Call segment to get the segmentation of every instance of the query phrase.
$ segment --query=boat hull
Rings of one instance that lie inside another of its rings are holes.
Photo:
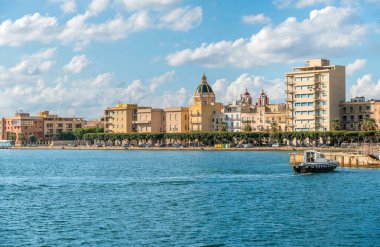
[[[338,166],[338,164],[333,163],[331,164],[302,164],[297,166],[293,166],[294,171],[297,173],[322,173],[331,172],[335,170]]]

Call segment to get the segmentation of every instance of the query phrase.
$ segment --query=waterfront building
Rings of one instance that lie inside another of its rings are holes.
[[[316,60],[307,60],[305,66],[301,67],[294,67],[292,72],[286,73],[286,97],[287,109],[286,131],[329,131],[331,128],[331,121],[335,119],[339,119],[339,104],[345,101],[345,66],[330,65],[330,61],[325,59],[318,59]]]
[[[164,108],[163,110],[165,114],[164,119],[165,119],[164,126],[164,131],[168,133],[183,132],[188,132],[189,130],[189,108],[187,107],[175,107],[171,108]]]
[[[378,127],[380,126],[380,100],[376,100],[372,99],[367,101],[366,102],[365,97],[356,97],[352,98],[350,102],[345,102],[340,104],[340,120],[339,118],[340,125],[343,130],[362,130],[362,121],[366,118],[371,118],[375,120]]]
[[[42,111],[44,112],[39,112],[37,115],[38,117],[43,118],[44,126],[44,139],[47,140],[53,140],[57,139],[58,134],[62,132],[70,132],[76,130],[74,129],[82,128],[85,126],[86,122],[83,118],[71,117],[61,117],[57,115],[53,115],[49,114],[49,111]]]
[[[84,128],[97,128],[104,127],[104,117],[100,118],[102,119],[93,119],[87,120],[85,126],[84,124]]]
[[[272,131],[272,124],[275,123],[277,124],[277,131],[284,131],[286,123],[286,104],[270,104],[270,100],[266,93],[262,90],[257,100],[257,103],[250,108],[250,111],[246,111],[241,113],[241,120],[242,122],[241,127],[243,131],[246,125],[250,125],[250,129],[253,131]]]
[[[190,131],[210,131],[214,130],[213,117],[216,113],[221,113],[223,108],[223,104],[216,102],[215,95],[211,87],[207,82],[207,78],[204,73],[200,83],[197,87],[193,95],[193,100],[192,104],[189,108],[190,116],[189,126]]]
[[[104,112],[104,128],[106,132],[117,133],[131,133],[137,131],[137,124],[136,126],[138,105],[136,104],[118,104],[114,107],[107,108]]]
[[[137,112],[137,117],[133,122],[133,123],[136,127],[136,131],[139,132],[145,133],[147,132],[152,133],[163,132],[165,129],[165,115],[163,110],[161,109],[154,109],[150,107],[138,107]]]
[[[15,116],[9,117],[5,117],[1,118],[0,123],[0,138],[3,140],[15,140],[16,143],[20,143],[24,141],[28,141],[31,136],[35,136],[37,140],[44,140],[44,121],[42,117],[32,116],[28,113],[20,112],[16,112]]]
[[[227,105],[223,107],[222,112],[215,113],[213,116],[213,130],[219,130],[221,124],[225,124],[226,131],[231,132],[240,132],[242,129],[241,114],[243,113],[250,112],[251,110],[252,99],[247,89],[241,96],[240,100],[235,100],[231,102]]]

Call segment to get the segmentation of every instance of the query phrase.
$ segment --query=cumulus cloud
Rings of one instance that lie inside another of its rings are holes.
[[[357,82],[351,86],[350,91],[350,95],[351,97],[364,96],[368,99],[377,99],[380,94],[380,78],[377,82],[373,80],[372,75],[370,74],[366,74],[357,80]]]
[[[290,8],[288,7],[295,8],[302,8],[309,7],[317,5],[322,4],[326,5],[331,4],[335,1],[333,0],[274,0],[273,3],[277,8]]]
[[[125,39],[130,33],[142,31],[148,29],[164,29],[176,31],[187,31],[198,26],[202,20],[202,8],[186,6],[173,9],[168,7],[177,2],[173,0],[160,0],[122,1],[129,6],[134,7],[135,11],[126,16],[118,13],[114,17],[98,22],[94,20],[99,13],[106,10],[109,4],[109,0],[92,0],[84,13],[75,15],[64,23],[58,23],[57,17],[46,16],[42,16],[39,12],[32,15],[26,15],[14,21],[10,20],[6,20],[0,23],[0,46],[19,46],[25,43],[35,42],[44,43],[48,43],[56,41],[66,44],[73,44],[75,50],[81,50],[93,41],[110,42]],[[67,12],[73,12],[76,8],[75,1],[66,0],[61,6]],[[150,11],[156,6],[167,6],[168,8]]]
[[[165,28],[177,31],[187,31],[196,27],[201,23],[202,19],[202,8],[198,7],[194,7],[186,6],[186,7],[174,9],[159,19],[159,25],[161,28]]]
[[[357,59],[352,63],[347,65],[346,70],[348,75],[351,75],[358,71],[366,66],[366,61],[367,63],[366,59]]]
[[[13,67],[9,69],[9,73],[13,74],[14,76],[17,75],[39,75],[47,73],[51,68],[54,64],[55,62],[53,59],[54,55],[55,57],[56,49],[54,48],[51,48],[47,49],[41,50],[33,54],[24,56],[18,64]]]
[[[63,67],[63,70],[68,73],[72,73],[76,74],[81,72],[83,70],[89,65],[90,61],[85,55],[77,55],[72,58],[70,62]]]
[[[161,75],[145,80],[134,80],[129,83],[119,82],[112,73],[101,73],[92,77],[88,78],[73,80],[67,75],[58,78],[54,81],[46,80],[43,74],[37,75],[28,74],[24,75],[17,74],[0,65],[0,100],[0,110],[4,115],[11,114],[18,109],[22,109],[33,114],[39,111],[46,109],[58,114],[82,116],[90,118],[97,118],[101,116],[105,108],[121,102],[130,103],[138,103],[139,105],[161,107],[184,106],[188,98],[186,90],[182,88],[176,88],[169,90],[159,90],[161,85],[170,81],[176,72],[170,71]],[[22,80],[24,84],[18,82]]]
[[[109,3],[109,0],[92,0],[88,7],[88,11],[89,11],[94,14],[97,14],[105,10],[107,7]]]
[[[175,71],[173,70],[168,72],[167,72],[164,74],[157,77],[152,77],[154,78],[150,79],[149,90],[150,92],[154,92],[158,87],[166,82],[171,80],[174,76],[175,75]]]
[[[285,86],[283,80],[279,79],[269,80],[262,76],[258,76],[252,75],[246,73],[241,75],[233,81],[229,81],[226,79],[220,79],[216,80],[212,87],[216,95],[218,101],[225,103],[235,100],[240,99],[240,95],[245,92],[247,88],[253,98],[253,99],[257,98],[262,89],[266,91],[270,99],[277,102],[283,102],[284,98]]]
[[[77,7],[76,2],[75,0],[66,0],[61,3],[60,7],[64,13],[70,13],[75,12]]]
[[[124,6],[126,10],[132,10],[151,9],[162,9],[167,8],[176,4],[182,0],[137,0],[139,1],[133,0],[119,0],[120,3]]]
[[[311,11],[309,18],[302,21],[297,21],[295,17],[290,17],[283,22],[276,26],[267,26],[261,29],[258,33],[254,34],[249,38],[242,38],[232,41],[221,41],[209,44],[203,43],[200,47],[193,49],[186,49],[170,54],[166,57],[169,65],[176,66],[191,63],[209,67],[219,67],[230,66],[246,68],[257,65],[265,65],[270,63],[287,62],[297,62],[309,57],[319,57],[323,56],[328,57],[332,54],[345,54],[353,45],[359,46],[368,32],[368,25],[355,22],[356,10],[349,8],[339,8],[330,6],[323,9]]]
[[[47,43],[53,40],[56,29],[58,24],[56,17],[43,16],[38,13],[31,15],[27,15],[13,22],[9,19],[4,21],[0,24],[0,46],[6,45],[13,46],[19,46],[24,43],[29,42],[38,42]]]
[[[242,17],[242,21],[247,24],[267,24],[271,23],[271,19],[263,14],[261,12],[260,14],[254,15],[246,15]]]

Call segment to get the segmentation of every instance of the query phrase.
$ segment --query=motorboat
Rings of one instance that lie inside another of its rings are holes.
[[[302,163],[298,165],[294,165],[293,168],[296,173],[318,173],[331,172],[335,170],[339,165],[339,163],[338,162],[334,160],[330,160],[326,159],[324,155],[320,152],[313,150],[307,150],[305,151],[304,152],[304,156],[303,161]]]

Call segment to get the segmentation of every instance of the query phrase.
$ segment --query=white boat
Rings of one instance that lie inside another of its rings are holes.
[[[333,171],[339,166],[338,162],[334,160],[330,160],[326,159],[324,155],[320,152],[313,150],[306,150],[305,152],[304,150],[304,155],[303,162],[299,165],[294,165],[293,168],[296,173],[316,173],[329,172]]]

